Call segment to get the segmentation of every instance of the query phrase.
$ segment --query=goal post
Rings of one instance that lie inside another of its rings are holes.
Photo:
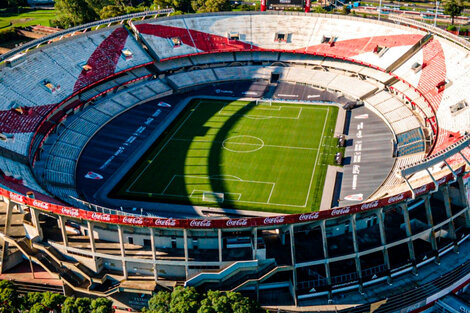
[[[272,99],[256,99],[256,105],[263,105],[272,106]]]
[[[222,192],[203,192],[202,197],[203,201],[208,202],[217,202],[219,203],[224,202],[224,193]]]

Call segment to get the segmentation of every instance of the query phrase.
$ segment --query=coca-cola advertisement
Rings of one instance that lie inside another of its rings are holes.
[[[119,216],[120,223],[125,224],[136,226],[145,226],[144,223],[144,218],[139,216]]]
[[[192,228],[210,228],[215,227],[212,225],[212,221],[208,219],[200,220],[202,219],[191,219],[193,220],[189,220],[189,227]]]

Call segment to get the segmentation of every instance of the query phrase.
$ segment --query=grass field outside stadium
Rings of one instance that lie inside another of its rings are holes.
[[[144,155],[141,159],[112,192],[111,197],[160,202],[181,203],[248,210],[289,213],[308,212],[319,208],[328,164],[334,164],[334,155],[337,151],[334,131],[338,110],[336,106],[275,103],[257,103],[252,102],[197,99],[192,101],[174,123]]]

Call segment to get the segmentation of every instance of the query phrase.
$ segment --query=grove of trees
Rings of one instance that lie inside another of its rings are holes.
[[[267,313],[257,302],[243,296],[239,293],[231,292],[209,291],[204,294],[200,294],[192,287],[185,288],[181,287],[177,287],[172,292],[164,291],[160,291],[151,298],[148,303],[148,307],[143,309],[142,312],[149,313]],[[51,312],[60,313],[113,313],[112,301],[105,298],[97,298],[93,299],[87,298],[66,297],[58,293],[44,292],[34,292],[24,295],[20,295],[17,291],[14,284],[10,281],[0,281],[0,313],[47,313]]]
[[[95,298],[97,299],[84,298],[66,297],[61,294],[49,292],[32,292],[20,297],[12,281],[0,280],[0,313],[21,313],[25,312],[34,313],[48,313],[52,311],[59,313],[113,313],[112,301],[105,298]]]
[[[138,3],[131,0],[55,0],[55,7],[58,13],[56,20],[54,20],[54,24],[62,28],[66,28],[98,20],[141,11],[157,9],[171,8],[175,9],[176,14],[226,11],[231,10],[230,0],[153,0],[145,0]]]

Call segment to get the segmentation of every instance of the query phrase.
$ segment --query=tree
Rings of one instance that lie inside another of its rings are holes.
[[[322,7],[320,6],[315,6],[312,11],[312,12],[317,13],[324,13],[322,14],[328,13],[328,11]]]
[[[451,24],[454,25],[454,19],[456,16],[460,16],[464,9],[464,6],[461,0],[449,0],[445,2],[444,7],[444,14],[451,16]]]
[[[78,310],[75,304],[76,299],[73,297],[67,297],[64,302],[62,306],[61,313],[78,313]]]
[[[50,309],[44,306],[44,305],[40,303],[36,303],[30,308],[29,313],[49,313]]]
[[[101,9],[99,13],[100,19],[105,19],[122,15],[126,12],[124,7],[117,5],[107,5]]]
[[[153,5],[155,10],[156,9],[173,8],[177,11],[181,11],[185,13],[190,13],[194,12],[191,4],[191,0],[154,0]]]
[[[92,8],[86,0],[55,0],[55,7],[59,13],[57,18],[55,21],[56,24],[63,28],[74,26],[98,20],[99,17],[98,14],[93,7]]]
[[[46,307],[59,312],[62,304],[65,300],[65,296],[61,294],[49,292],[44,292],[43,294],[43,298],[41,303]]]
[[[113,302],[110,300],[106,298],[95,298],[91,303],[91,313],[113,313],[113,311],[114,311],[112,306]]]
[[[25,297],[24,301],[24,305],[26,309],[32,308],[35,304],[40,304],[42,301],[43,297],[43,293],[37,292],[29,292]]]
[[[4,313],[8,313],[19,312],[20,304],[20,300],[18,294],[14,285],[11,281],[3,280],[0,283],[0,312]]]
[[[199,13],[212,12],[229,11],[230,9],[230,4],[229,0],[192,0],[191,3],[192,8],[194,11]]]
[[[194,287],[189,287],[185,288],[181,287],[176,287],[171,294],[170,307],[169,313],[197,313],[198,307],[199,309],[200,296],[197,292]]]
[[[165,291],[160,291],[156,294],[149,300],[148,305],[148,311],[151,313],[165,313],[169,312],[170,308],[171,295],[169,292]]]

